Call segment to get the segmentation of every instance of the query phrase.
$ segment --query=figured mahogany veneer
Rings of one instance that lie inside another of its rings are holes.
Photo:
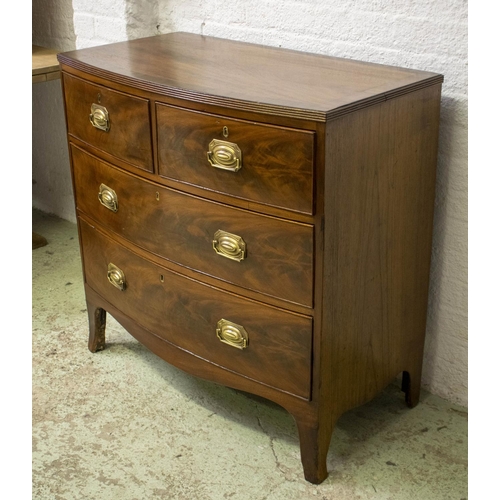
[[[228,282],[288,301],[312,307],[313,249],[313,226],[261,215],[191,196],[131,175],[102,162],[75,146],[71,146],[74,170],[76,206],[80,210],[137,245],[175,263]],[[214,236],[218,230],[224,230],[232,234],[243,235],[248,248],[247,257],[241,263],[229,262],[215,253],[212,244]],[[112,188],[116,194],[119,208],[116,213],[96,202],[101,182]]]
[[[297,424],[305,479],[320,484],[327,476],[326,460],[333,428],[342,413],[373,398],[402,371],[406,402],[413,407],[419,398],[428,293],[441,85],[444,77],[432,73],[345,60],[183,33],[175,33],[60,54],[72,170],[90,328],[89,349],[94,352],[104,348],[106,311],[113,315],[134,337],[165,360],[194,375],[271,399],[291,412]]]
[[[285,208],[308,214],[313,214],[313,178],[314,132],[304,131],[249,122],[157,104],[156,108],[157,116],[159,171],[160,176],[245,199]],[[205,159],[207,146],[213,138],[235,142],[245,152],[242,160],[243,166],[238,176],[230,177],[227,173],[216,168],[208,170],[199,168],[200,159]],[[227,127],[228,135],[223,137],[224,127]]]
[[[310,395],[310,385],[312,322],[310,317],[293,314],[230,294],[195,281],[152,263],[120,245],[85,222],[81,220],[82,256],[85,263],[87,284],[108,301],[123,311],[151,333],[180,348],[227,370],[307,400]],[[250,332],[252,346],[244,356],[236,356],[232,348],[222,349],[214,334],[214,324],[227,316],[236,323],[241,324]],[[103,270],[110,262],[125,270],[127,294],[110,285]],[[283,372],[288,374],[287,378],[282,377]]]
[[[67,127],[69,135],[76,137],[104,151],[122,159],[141,169],[153,171],[149,105],[148,100],[113,90],[107,87],[94,85],[81,79],[64,74],[63,83],[65,91],[66,107],[72,109],[72,113],[67,114]],[[110,121],[110,131],[106,133],[90,125],[89,118],[91,107],[94,103],[106,106],[113,111]]]

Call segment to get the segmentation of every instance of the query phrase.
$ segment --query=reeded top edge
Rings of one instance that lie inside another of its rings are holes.
[[[61,64],[110,81],[171,97],[247,111],[324,122],[349,112],[442,82],[444,77],[439,74],[333,57],[179,32],[88,48],[59,54],[58,59]]]

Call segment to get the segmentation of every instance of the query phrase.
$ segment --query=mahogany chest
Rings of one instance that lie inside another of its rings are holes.
[[[60,54],[69,146],[90,329],[89,349],[94,352],[104,348],[106,311],[115,317],[135,338],[166,361],[191,374],[275,401],[292,414],[297,424],[305,479],[318,484],[327,477],[326,458],[335,421],[342,413],[371,399],[401,373],[408,405],[418,403],[427,308],[441,85],[442,75],[182,33],[173,33]]]

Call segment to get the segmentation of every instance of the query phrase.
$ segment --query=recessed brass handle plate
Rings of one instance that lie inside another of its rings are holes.
[[[112,263],[108,264],[107,276],[108,280],[111,284],[117,288],[122,291],[126,289],[126,281],[124,272],[119,268]]]
[[[89,117],[91,124],[96,128],[108,132],[110,128],[110,124],[108,111],[105,107],[98,104],[93,103],[91,106],[91,112]]]
[[[240,236],[226,232],[227,231],[219,230],[214,234],[213,243],[213,248],[217,254],[229,259],[241,262],[246,258],[246,243]]]
[[[228,171],[236,172],[242,168],[242,156],[241,151],[237,144],[226,141],[214,139],[209,143],[209,150],[207,153],[208,161],[213,167]]]
[[[222,319],[218,321],[216,329],[216,334],[220,341],[226,344],[231,346],[242,350],[247,347],[249,343],[249,339],[248,334],[244,327],[227,320]]]
[[[101,183],[99,187],[98,200],[99,198],[100,203],[108,209],[114,212],[118,212],[118,200],[117,195],[115,191],[104,184]]]

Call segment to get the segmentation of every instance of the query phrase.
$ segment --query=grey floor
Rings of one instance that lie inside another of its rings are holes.
[[[410,411],[405,407],[403,394],[394,383],[372,402],[347,413],[339,421],[333,435],[328,458],[329,478],[318,487],[303,480],[297,435],[293,420],[282,408],[270,402],[198,379],[170,366],[145,349],[108,315],[107,349],[93,355],[87,349],[87,323],[76,225],[34,210],[33,229],[47,238],[49,244],[32,252],[33,358],[33,428],[33,500],[138,500],[161,499],[190,500],[206,499],[221,500],[322,500],[407,499],[416,500],[467,499],[467,410],[426,392],[422,394],[420,405]]]

